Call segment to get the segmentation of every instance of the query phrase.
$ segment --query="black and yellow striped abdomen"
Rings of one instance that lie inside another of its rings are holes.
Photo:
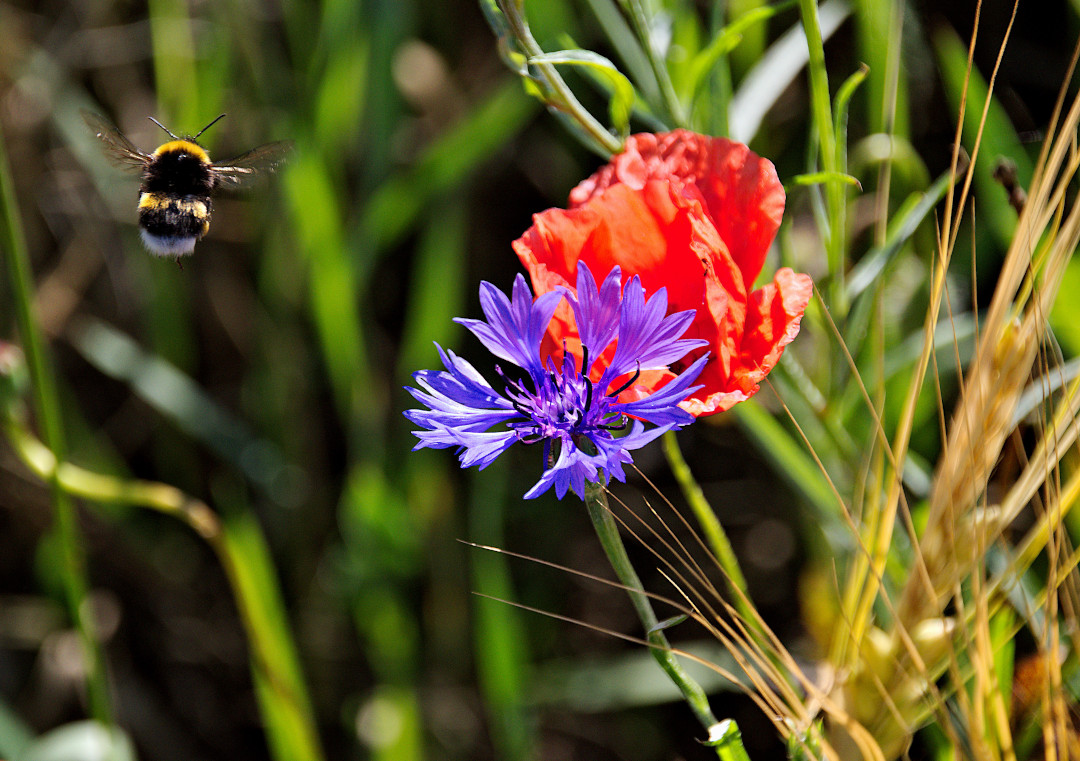
[[[211,194],[216,184],[208,154],[202,147],[188,140],[174,140],[160,146],[153,154],[144,171],[138,210],[142,240],[150,251],[161,256],[178,256],[191,253],[197,241],[208,232],[212,207]]]

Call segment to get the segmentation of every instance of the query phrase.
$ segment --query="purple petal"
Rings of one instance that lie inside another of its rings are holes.
[[[544,294],[533,301],[532,294],[523,276],[519,274],[515,279],[511,299],[491,283],[483,282],[480,289],[480,302],[487,321],[461,318],[454,320],[469,329],[493,354],[534,374],[543,371],[539,353],[540,342],[559,303],[564,297],[563,291],[555,291]]]
[[[582,345],[588,349],[590,367],[595,361],[618,335],[620,320],[620,286],[621,271],[618,266],[614,267],[606,278],[599,292],[591,272],[584,262],[578,262],[577,294],[569,296],[575,315],[575,319]],[[590,368],[582,368],[582,373],[587,374]]]

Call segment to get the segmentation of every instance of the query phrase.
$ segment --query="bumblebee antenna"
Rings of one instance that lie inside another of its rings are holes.
[[[179,138],[167,128],[152,116],[148,119],[158,126],[174,139],[178,140]]]
[[[196,139],[208,129],[212,126],[218,121],[226,116],[226,114],[222,113],[208,124],[201,130],[195,135],[193,139]]]

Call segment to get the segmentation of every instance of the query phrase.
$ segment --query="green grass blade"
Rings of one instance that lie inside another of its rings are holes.
[[[655,102],[660,98],[659,89],[652,74],[648,58],[625,18],[612,0],[585,0],[604,32],[606,39],[612,46],[625,66],[632,80],[646,102]]]
[[[742,428],[756,444],[758,449],[773,465],[774,472],[804,498],[815,511],[824,516],[835,516],[838,509],[837,500],[821,470],[799,442],[794,439],[769,412],[753,399],[735,406],[731,411]]]
[[[610,60],[592,51],[580,50],[561,50],[529,58],[530,65],[538,64],[565,65],[587,67],[590,73],[596,76],[609,92],[609,115],[615,131],[624,139],[629,133],[629,120],[636,99],[633,85],[627,77],[621,73]]]
[[[11,759],[19,758],[24,750],[34,741],[34,733],[5,702],[0,701],[0,757]]]
[[[322,761],[323,757],[310,704],[271,557],[261,530],[249,510],[223,516],[219,554],[236,593],[236,599],[252,650],[251,659],[256,691],[273,757],[278,761]]]
[[[14,302],[15,322],[21,338],[32,389],[34,411],[46,445],[60,460],[66,453],[65,435],[55,378],[44,339],[33,311],[34,289],[28,251],[10,169],[4,135],[0,131],[0,250],[3,254]],[[54,535],[59,546],[59,567],[68,614],[78,635],[84,659],[90,711],[94,718],[106,725],[113,724],[111,702],[102,648],[94,633],[85,602],[88,586],[82,537],[77,521],[76,507],[55,476],[48,481],[54,518]]]
[[[305,254],[309,268],[308,289],[311,309],[338,409],[347,420],[363,399],[366,406],[374,397],[370,363],[358,308],[362,301],[342,223],[341,198],[336,189],[327,166],[316,155],[306,154],[293,164],[283,178],[300,250]]]
[[[130,337],[104,322],[88,317],[74,324],[71,334],[72,344],[89,363],[108,376],[129,386],[134,394],[159,413],[174,422],[183,431],[213,451],[226,462],[230,462],[267,496],[276,500],[288,492],[291,468],[275,445],[256,436],[246,424],[216,402],[188,375],[164,359],[145,351]]]

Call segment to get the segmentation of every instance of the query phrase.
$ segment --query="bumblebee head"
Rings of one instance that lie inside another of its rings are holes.
[[[151,155],[154,160],[160,162],[164,165],[173,165],[180,166],[193,160],[206,165],[211,163],[207,151],[192,139],[179,138],[160,145]]]

